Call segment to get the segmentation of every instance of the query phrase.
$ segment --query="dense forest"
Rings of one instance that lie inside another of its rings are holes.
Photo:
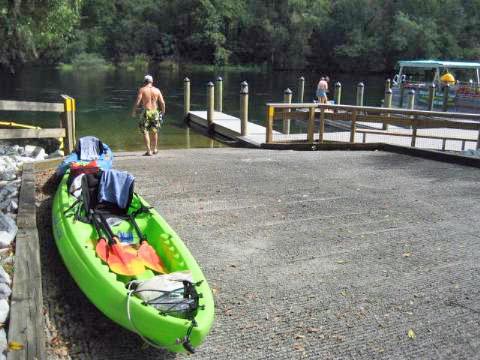
[[[93,54],[115,63],[141,56],[153,62],[193,63],[223,65],[244,65],[249,64],[266,65],[275,69],[321,68],[347,72],[356,71],[380,72],[390,70],[398,59],[434,58],[474,60],[480,58],[480,0],[0,0],[0,67],[13,71],[25,64],[49,64],[68,63],[81,54]]]

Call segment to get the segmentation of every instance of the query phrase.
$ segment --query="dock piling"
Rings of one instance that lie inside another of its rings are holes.
[[[290,134],[290,120],[288,117],[288,113],[292,110],[288,109],[284,109],[283,112],[283,133],[286,134]],[[288,87],[284,92],[284,103],[291,103],[292,101],[292,92]]]
[[[222,112],[223,104],[223,81],[222,77],[218,77],[216,81],[215,92],[216,97],[215,104],[215,111]]]
[[[249,98],[248,91],[248,84],[245,80],[241,83],[240,96],[240,109],[241,131],[241,136],[247,136],[248,134],[248,96]]]
[[[434,106],[434,102],[435,94],[436,87],[434,83],[431,83],[429,87],[428,104],[428,109],[429,111],[433,111]]]
[[[415,91],[414,89],[410,89],[408,93],[408,109],[412,110],[414,109],[415,99]]]
[[[448,101],[450,89],[450,85],[448,84],[444,87],[443,100],[443,105],[442,110],[443,112],[447,112],[448,110]]]
[[[388,77],[385,82],[385,92],[387,92],[390,88],[391,90],[391,81]]]
[[[386,86],[386,88],[383,107],[387,108],[391,108],[392,106],[392,90],[390,87]],[[382,128],[384,130],[388,130],[388,123],[384,122]],[[390,113],[389,113],[385,116],[390,117]]]
[[[214,84],[210,81],[207,85],[207,119],[208,127],[211,128],[213,124],[214,104]]]
[[[356,91],[356,105],[359,106],[363,106],[364,98],[364,86],[363,82],[359,82],[361,83],[358,83]]]
[[[339,105],[341,104],[341,100],[342,86],[340,82],[336,82],[335,85],[334,98],[335,104]]]
[[[190,111],[190,81],[188,77],[185,77],[184,82],[184,118],[186,119]]]
[[[400,94],[399,107],[402,108],[403,108],[404,95],[405,89],[405,82],[403,79],[400,84]]]
[[[304,99],[304,92],[305,80],[303,76],[301,76],[298,80],[298,101],[299,103],[303,103]]]

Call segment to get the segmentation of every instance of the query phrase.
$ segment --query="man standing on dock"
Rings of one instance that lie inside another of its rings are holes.
[[[327,77],[321,77],[321,78],[317,86],[316,95],[320,104],[325,104],[328,102],[327,94],[328,90],[328,82],[329,78]]]
[[[157,154],[158,150],[157,146],[158,140],[158,131],[161,126],[164,114],[165,114],[165,103],[162,95],[159,89],[153,86],[153,77],[147,74],[144,78],[144,83],[138,92],[137,98],[132,111],[132,117],[135,117],[137,109],[141,103],[143,108],[139,125],[139,127],[144,137],[144,141],[147,149],[145,156],[150,156],[153,154]],[[150,133],[154,134],[151,142]],[[161,112],[157,109],[159,104]],[[153,153],[151,148],[153,142]]]

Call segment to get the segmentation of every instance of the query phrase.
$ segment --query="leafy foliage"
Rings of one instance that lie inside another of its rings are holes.
[[[97,58],[103,58],[120,64],[135,63],[139,66],[149,60],[155,62],[176,62],[210,64],[219,66],[234,65],[267,65],[280,69],[312,67],[335,70],[376,72],[390,70],[399,58],[412,59],[421,58],[474,59],[480,56],[480,0],[217,0],[0,0],[0,66],[12,70],[26,63],[45,63],[70,62],[81,54],[97,54]]]

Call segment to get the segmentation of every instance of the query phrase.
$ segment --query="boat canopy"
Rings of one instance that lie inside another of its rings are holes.
[[[473,62],[451,61],[427,60],[414,60],[412,61],[399,61],[398,63],[400,67],[412,67],[432,69],[435,68],[446,68],[453,69],[451,68],[473,69],[480,69],[480,62]]]

